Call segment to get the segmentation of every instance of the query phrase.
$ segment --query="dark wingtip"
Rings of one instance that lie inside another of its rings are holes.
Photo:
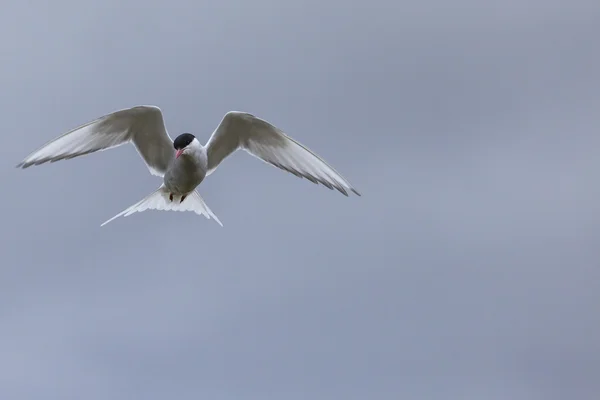
[[[356,195],[360,197],[362,196],[356,189],[352,188],[351,187],[351,191],[356,194]]]

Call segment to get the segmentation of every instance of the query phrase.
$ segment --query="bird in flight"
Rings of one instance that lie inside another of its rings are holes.
[[[82,125],[60,136],[28,155],[17,167],[24,168],[45,163],[68,159],[120,146],[126,143],[132,143],[152,174],[163,178],[163,182],[157,190],[105,222],[101,226],[119,217],[147,210],[188,211],[213,219],[222,226],[221,222],[206,204],[196,189],[201,182],[216,169],[227,156],[241,149],[265,162],[299,177],[338,191],[347,196],[351,192],[359,196],[359,192],[340,174],[315,153],[270,123],[251,114],[237,111],[227,112],[204,147],[192,133],[182,133],[173,141],[167,131],[161,109],[155,106],[143,105],[116,111]]]

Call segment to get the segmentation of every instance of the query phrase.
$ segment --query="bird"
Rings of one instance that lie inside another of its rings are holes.
[[[200,195],[197,188],[228,156],[241,149],[264,162],[296,176],[337,191],[348,197],[349,193],[362,196],[346,179],[318,155],[271,123],[247,112],[230,111],[225,114],[205,145],[201,144],[195,135],[187,132],[180,134],[173,140],[168,134],[162,110],[156,105],[139,105],[133,107],[117,110],[79,126],[46,143],[23,159],[16,167],[24,169],[33,166],[74,158],[132,143],[152,175],[163,178],[162,184],[155,191],[100,225],[103,226],[117,218],[148,210],[179,211],[190,211],[214,220],[222,227],[221,221],[211,210]]]

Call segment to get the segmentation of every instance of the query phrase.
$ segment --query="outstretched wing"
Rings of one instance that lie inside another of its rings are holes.
[[[276,127],[266,121],[247,113],[232,111],[226,114],[206,145],[208,160],[208,174],[212,173],[225,158],[237,150],[242,149],[265,162],[302,178],[306,178],[316,184],[320,183],[330,189],[335,189],[347,196],[349,191],[359,194],[345,178],[331,167],[320,157],[309,149],[293,139]]]
[[[17,167],[25,168],[35,165],[78,157],[83,155],[116,147],[131,141],[153,175],[163,176],[174,155],[172,140],[168,135],[160,108],[153,106],[138,106],[132,108],[116,111],[80,126],[47,143],[43,146],[26,157]]]

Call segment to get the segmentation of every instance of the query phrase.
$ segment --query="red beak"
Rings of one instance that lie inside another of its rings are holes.
[[[181,149],[177,150],[176,154],[176,158],[179,158],[182,153],[183,153],[184,149]]]

